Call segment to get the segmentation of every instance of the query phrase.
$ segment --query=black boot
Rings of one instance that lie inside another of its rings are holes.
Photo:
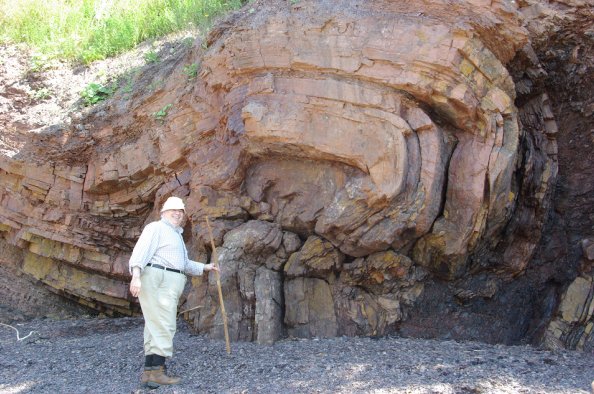
[[[150,354],[152,355],[146,355],[145,358],[145,368],[150,367],[152,367],[154,362],[154,355]]]
[[[157,367],[166,365],[165,364],[166,357],[155,354],[153,355],[152,356],[152,366]]]

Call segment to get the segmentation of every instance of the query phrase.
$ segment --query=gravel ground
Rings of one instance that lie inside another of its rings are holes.
[[[283,340],[270,347],[251,343],[231,343],[231,355],[226,354],[224,341],[215,341],[200,335],[193,335],[184,322],[180,320],[175,341],[175,355],[168,363],[171,373],[184,377],[180,385],[148,391],[139,387],[139,377],[143,366],[142,343],[142,318],[123,318],[119,319],[37,320],[15,325],[22,337],[34,331],[28,338],[18,341],[14,329],[0,325],[0,393],[318,393],[590,393],[590,384],[594,376],[594,356],[578,352],[551,352],[523,346],[494,346],[481,343],[409,339],[393,337],[380,339],[343,337],[330,339]]]

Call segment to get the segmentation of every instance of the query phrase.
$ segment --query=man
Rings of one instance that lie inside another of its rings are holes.
[[[182,236],[183,229],[181,227],[185,213],[184,201],[177,197],[169,197],[161,209],[161,220],[150,223],[143,230],[134,248],[129,261],[129,268],[132,275],[130,286],[130,293],[139,299],[145,321],[144,336],[145,367],[141,379],[141,383],[152,388],[179,383],[180,378],[167,376],[165,372],[165,359],[173,354],[173,338],[176,331],[177,305],[186,282],[186,275],[201,275],[204,271],[219,270],[211,264],[204,264],[190,260]]]

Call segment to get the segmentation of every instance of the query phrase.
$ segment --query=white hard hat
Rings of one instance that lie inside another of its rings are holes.
[[[182,199],[178,197],[169,197],[164,204],[161,210],[161,212],[163,212],[169,210],[184,210],[185,212],[185,207],[184,203]]]

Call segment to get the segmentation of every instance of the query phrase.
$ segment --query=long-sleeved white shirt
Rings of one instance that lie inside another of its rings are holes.
[[[182,236],[183,229],[179,227],[174,227],[170,222],[163,218],[161,220],[150,223],[143,230],[134,248],[129,261],[129,269],[131,274],[133,267],[140,267],[141,271],[145,268],[148,263],[157,264],[162,266],[179,270],[188,275],[202,275],[205,264],[190,260]]]

